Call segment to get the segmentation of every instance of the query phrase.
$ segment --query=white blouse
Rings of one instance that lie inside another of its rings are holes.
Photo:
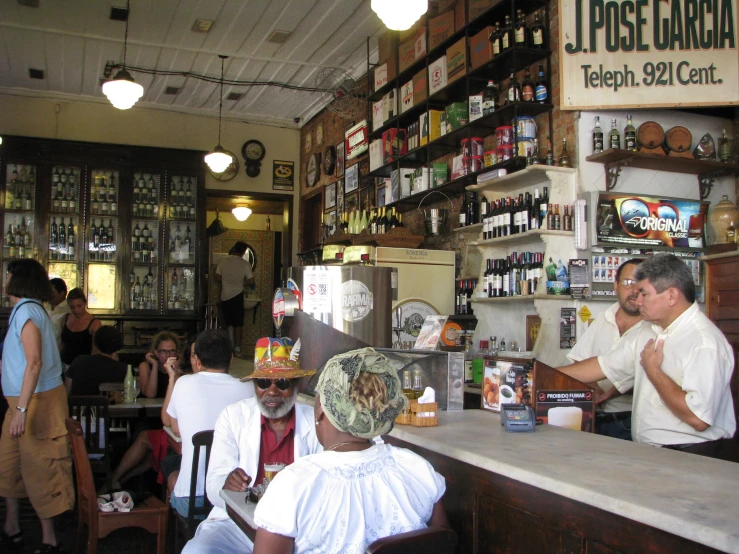
[[[368,545],[380,538],[426,527],[431,517],[434,505],[445,493],[445,481],[425,459],[408,450],[380,443],[360,452],[340,452],[326,451],[298,459],[275,477],[255,511],[255,523],[269,532],[295,538],[295,554],[322,553],[362,554]]]

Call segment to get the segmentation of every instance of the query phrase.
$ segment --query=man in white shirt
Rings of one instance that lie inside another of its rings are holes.
[[[238,240],[231,250],[228,256],[220,260],[216,269],[216,280],[221,282],[221,306],[225,324],[234,346],[234,352],[241,353],[242,330],[244,321],[244,286],[255,284],[250,263],[243,259],[248,244]]]
[[[243,400],[225,408],[217,420],[206,482],[207,495],[214,507],[208,518],[199,525],[195,537],[187,543],[182,554],[230,554],[234,552],[252,553],[253,543],[228,516],[225,503],[219,494],[222,489],[246,493],[248,486],[261,484],[264,474],[264,462],[281,462],[288,465],[298,458],[323,451],[316,435],[313,406],[296,404],[299,378],[315,374],[315,370],[300,370],[298,356],[299,340],[294,349],[290,338],[262,338],[257,342],[255,350],[255,371],[245,379],[254,380],[256,398]]]
[[[641,260],[631,259],[620,265],[616,273],[614,289],[618,301],[601,314],[588,328],[567,356],[573,363],[609,352],[621,338],[638,330],[642,321],[637,304],[639,294],[633,278],[633,273]],[[597,434],[631,441],[632,393],[621,394],[607,378],[590,385],[600,392],[598,409],[595,420],[595,430]]]
[[[57,343],[61,338],[61,331],[63,326],[64,316],[70,313],[69,305],[66,301],[67,293],[67,287],[65,281],[60,278],[54,278],[49,281],[51,286],[52,292],[51,298],[49,302],[51,308],[48,312],[52,321],[56,327],[56,331]]]
[[[729,384],[734,367],[733,350],[721,332],[700,310],[695,301],[695,288],[690,270],[681,260],[672,255],[662,254],[646,260],[637,267],[634,275],[640,295],[637,304],[644,322],[638,331],[623,338],[611,352],[559,369],[585,383],[608,378],[619,391],[625,392],[633,387],[634,394],[632,436],[634,441],[736,462],[736,444],[731,440],[736,430],[736,420]]]
[[[167,410],[173,431],[182,438],[182,460],[178,477],[173,491],[170,497],[170,503],[183,517],[187,517],[191,482],[191,471],[194,452],[192,441],[193,435],[201,431],[214,429],[217,419],[224,408],[232,403],[254,397],[254,389],[251,383],[242,382],[228,374],[232,357],[231,342],[226,332],[222,330],[207,330],[199,335],[194,345],[194,353],[190,360],[194,374],[181,376],[175,383]],[[205,452],[201,451],[196,491],[196,507],[202,507],[204,503],[205,477]]]

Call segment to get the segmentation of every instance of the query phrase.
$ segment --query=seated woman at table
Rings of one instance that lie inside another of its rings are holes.
[[[70,311],[63,319],[60,337],[60,355],[62,363],[68,366],[80,355],[90,355],[93,351],[93,336],[101,326],[101,322],[94,315],[87,311],[87,300],[82,288],[74,288],[67,295],[67,301]]]
[[[115,353],[123,347],[123,338],[120,332],[113,326],[101,326],[94,336],[94,344],[98,352],[97,354],[79,356],[72,362],[65,375],[65,387],[69,395],[100,395],[100,384],[113,382],[122,383],[126,377],[127,365],[114,359]]]
[[[167,483],[173,487],[177,480],[181,457],[173,451],[169,446],[166,433],[163,429],[141,431],[122,458],[120,463],[112,475],[112,486],[114,490],[120,489],[122,484],[152,468],[157,474],[157,483],[162,484]],[[154,377],[161,383],[166,383],[167,387],[163,396],[164,400],[161,411],[162,425],[169,426],[171,422],[167,410],[176,381],[187,370],[191,371],[191,364],[190,360],[195,340],[188,342],[188,354],[182,353],[179,358],[173,355],[163,360],[162,364],[165,378]],[[170,342],[176,341],[176,337],[170,333],[162,332],[155,337],[153,344],[154,350],[169,350]],[[170,338],[157,341],[165,333],[173,337],[174,341]],[[161,373],[158,366],[155,374]],[[142,362],[140,369],[147,362]],[[144,390],[143,383],[140,388]]]
[[[146,353],[145,360],[139,366],[139,378],[142,395],[148,398],[164,398],[169,384],[169,377],[164,367],[168,359],[177,356],[179,352],[179,342],[177,337],[174,333],[167,331],[161,331],[153,339],[150,351]]]
[[[409,450],[372,442],[374,438],[390,431],[397,416],[407,404],[396,370],[384,356],[369,347],[335,356],[327,362],[316,387],[315,416],[316,435],[324,448],[324,452],[300,458],[277,474],[256,508],[254,520],[258,527],[253,554],[299,554],[318,551],[325,553],[364,552],[369,544],[380,538],[427,527],[450,527],[441,500],[445,490],[445,481],[426,460]]]

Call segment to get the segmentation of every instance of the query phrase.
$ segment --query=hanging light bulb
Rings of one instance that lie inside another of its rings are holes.
[[[252,214],[252,210],[247,207],[236,207],[232,209],[232,213],[238,221],[244,221]]]
[[[222,63],[221,74],[219,98],[219,117],[218,144],[213,150],[204,157],[204,160],[213,173],[221,173],[227,169],[234,159],[225,151],[221,145],[222,100],[223,96],[224,61],[228,56],[219,55]],[[242,221],[246,219],[249,214],[247,214]]]
[[[401,1],[393,0],[371,0],[371,8],[379,17],[389,30],[396,30],[401,31],[409,29],[428,9],[428,0],[405,0]]]
[[[126,69],[127,41],[128,31],[128,22],[130,15],[130,0],[127,0],[126,8],[127,12],[125,27],[124,44],[123,67],[115,76],[113,80],[105,82],[102,87],[102,91],[113,105],[115,107],[122,110],[129,109],[141,98],[144,93],[144,88],[140,84],[136,83],[130,74]]]

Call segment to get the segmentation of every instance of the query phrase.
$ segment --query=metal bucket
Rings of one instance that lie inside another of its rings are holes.
[[[446,195],[439,191],[432,191],[424,196],[424,197],[419,204],[418,210],[423,214],[425,225],[427,235],[434,236],[438,235],[442,233],[449,213],[452,207],[452,202]],[[421,206],[427,197],[434,193],[440,194],[446,198],[450,205],[449,209],[439,208],[421,209]]]

